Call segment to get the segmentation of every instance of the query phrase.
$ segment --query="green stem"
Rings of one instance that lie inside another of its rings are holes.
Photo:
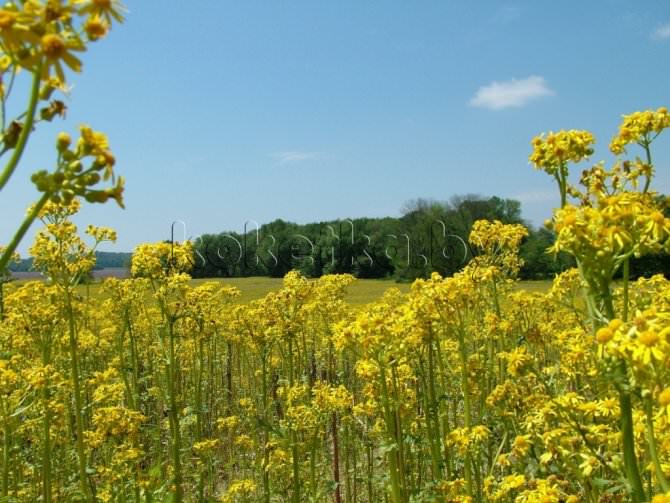
[[[333,481],[335,486],[334,497],[334,503],[341,503],[340,462],[340,453],[337,412],[333,410],[331,420],[331,429],[333,454],[332,461]],[[328,347],[328,382],[333,385],[336,381],[335,362],[333,354],[333,345],[331,341]]]
[[[384,411],[388,438],[394,445],[389,448],[387,452],[389,466],[391,485],[391,498],[394,503],[404,503],[402,498],[401,489],[399,478],[398,459],[398,451],[400,439],[396,438],[397,430],[395,426],[395,414],[392,413],[389,401],[389,395],[386,380],[386,374],[384,366],[380,364],[380,380],[382,395],[382,403]]]
[[[620,414],[620,425],[622,437],[624,467],[628,481],[631,487],[633,500],[634,503],[640,503],[647,501],[638,466],[637,457],[635,453],[634,426],[632,414],[632,407],[631,396],[628,388],[625,363],[621,360],[616,368],[617,385],[619,394]]]
[[[651,398],[648,396],[643,399],[643,404],[646,420],[646,433],[649,450],[652,460],[657,478],[663,492],[667,492],[670,491],[670,484],[666,477],[660,462],[657,450],[657,443],[655,438],[652,411],[652,405]]]
[[[564,172],[567,168],[563,163],[558,169],[554,176],[558,183],[561,200],[561,209],[567,205],[567,184]]]
[[[647,162],[651,170],[653,167],[650,148],[650,141],[648,140],[642,145],[645,151]],[[643,193],[646,193],[648,190],[651,182],[652,176],[651,171],[646,177],[646,179],[644,188]]]
[[[630,266],[630,257],[626,257],[623,264],[623,320],[624,322],[628,321],[629,301],[629,288]]]
[[[198,365],[196,387],[195,393],[196,409],[196,432],[197,442],[203,439],[203,409],[202,392],[204,369],[204,347],[203,334],[199,333],[200,338],[198,342]],[[204,465],[201,469],[198,486],[198,503],[204,503],[204,481],[206,468]]]
[[[87,500],[92,503],[94,500],[93,496],[86,472],[86,460],[83,440],[84,432],[82,411],[83,405],[81,395],[81,388],[79,372],[78,347],[74,314],[72,303],[72,295],[70,291],[66,289],[65,293],[68,322],[72,381],[75,404],[76,446],[78,462],[80,485],[81,489]]]
[[[316,502],[317,498],[316,470],[316,460],[317,442],[316,435],[310,440],[310,484],[311,500]]]
[[[8,281],[3,276],[4,272],[0,271],[0,322],[4,320],[4,289],[5,283]]]
[[[44,409],[43,426],[43,464],[42,462],[43,487],[42,496],[45,503],[50,503],[52,500],[51,477],[51,453],[50,430],[51,415],[49,407],[50,396],[49,389],[49,380],[47,378],[42,391],[42,397]],[[49,350],[44,348],[43,353],[43,366],[46,367],[49,363],[50,359]]]
[[[4,498],[8,498],[9,486],[9,473],[11,445],[11,434],[9,418],[5,417],[3,431],[3,461],[2,484],[2,495]]]
[[[140,407],[139,374],[139,368],[136,343],[133,326],[130,320],[131,315],[129,309],[125,316],[129,338],[129,344],[131,356],[131,366],[132,364],[131,375],[133,396],[133,400],[135,404],[135,409],[139,411]]]
[[[435,368],[432,336],[428,341],[428,402],[427,413],[428,415],[426,423],[430,437],[431,455],[432,463],[433,477],[437,480],[442,477],[442,466],[439,447],[440,431],[438,412],[438,407],[435,388]]]
[[[268,426],[267,409],[267,358],[263,350],[261,357],[262,371],[262,410],[263,426],[264,430],[263,435],[263,453],[264,457],[262,474],[263,484],[263,499],[264,503],[270,503],[269,461],[270,451],[268,446],[269,440]],[[230,359],[230,343],[229,348],[228,356]]]
[[[398,440],[398,463],[400,479],[401,496],[405,502],[408,498],[408,463],[406,459],[404,437],[399,407],[395,406],[393,409],[395,429],[396,431],[395,435]],[[397,364],[395,361],[391,366],[393,390],[393,395],[394,403],[400,403],[400,394],[398,388]]]
[[[292,456],[293,484],[292,503],[300,503],[301,485],[299,463],[299,457],[297,435],[296,429],[291,429],[290,437]],[[289,383],[289,386],[292,388],[294,384],[294,366],[293,343],[293,335],[289,333],[288,344]]]
[[[373,486],[374,466],[372,448],[372,444],[368,441],[366,446],[367,464],[367,481],[366,479],[367,486],[368,502],[374,501],[373,494],[374,496]],[[340,503],[339,501],[336,503]]]
[[[2,190],[15,170],[23,154],[28,138],[32,131],[35,113],[39,99],[39,87],[41,80],[41,73],[42,63],[40,62],[34,72],[27,111],[25,120],[18,138],[17,143],[7,164],[0,175],[0,190]],[[3,268],[0,265],[0,270]]]
[[[176,369],[175,338],[174,329],[172,320],[168,320],[168,324],[169,350],[168,381],[170,408],[170,420],[172,424],[172,448],[173,468],[174,472],[173,477],[173,503],[181,503],[183,498],[182,479],[180,454],[181,448],[181,439],[179,419],[179,413],[177,403],[175,379],[177,374]]]
[[[198,342],[198,362],[195,393],[196,411],[196,436],[198,441],[202,440],[203,434],[203,408],[202,393],[204,369],[204,348],[203,346],[204,342],[202,338],[202,334],[200,334],[200,339]]]
[[[441,438],[446,438],[449,434],[450,430],[449,419],[449,410],[448,401],[444,400],[440,400],[438,404],[439,408],[439,412],[438,413],[442,418]],[[436,353],[436,357],[438,368],[441,378],[441,388],[444,394],[449,389],[449,385],[447,383],[445,364],[444,363],[439,340],[438,341],[435,347]],[[453,457],[450,452],[450,449],[447,442],[444,442],[444,452],[443,456],[446,464],[446,475],[449,480],[453,471]]]
[[[469,382],[467,366],[467,357],[464,338],[463,329],[459,328],[459,354],[461,362],[461,376],[464,405],[464,426],[469,433],[472,424]],[[464,474],[468,496],[474,497],[472,474],[472,462],[471,453],[467,451],[464,467]]]
[[[49,199],[50,195],[49,193],[44,193],[40,199],[32,208],[15,234],[10,243],[9,243],[0,257],[0,271],[4,271],[12,256],[16,250],[19,244],[34,221],[38,217],[39,213]]]

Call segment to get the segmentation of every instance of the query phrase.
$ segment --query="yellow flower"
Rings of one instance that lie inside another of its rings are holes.
[[[79,14],[86,14],[97,17],[102,17],[109,23],[111,23],[113,19],[118,22],[123,22],[124,18],[122,13],[126,11],[125,6],[118,0],[74,0],[75,5],[79,5]]]
[[[596,333],[596,339],[599,344],[604,344],[608,342],[612,339],[614,335],[614,331],[609,327],[601,327]]]
[[[70,52],[77,51],[81,52],[85,50],[85,46],[78,40],[71,37],[65,38],[59,34],[53,33],[48,33],[41,37],[41,51],[44,56],[44,63],[42,69],[42,74],[45,79],[49,77],[51,68],[55,69],[56,75],[61,82],[65,82],[65,75],[63,67],[61,63],[65,63],[70,69],[76,72],[80,72],[82,65],[80,60]]]
[[[232,482],[220,500],[223,503],[232,503],[239,500],[237,498],[244,498],[244,500],[251,497],[251,496],[256,490],[256,485],[254,481],[250,479],[244,479],[238,480]]]
[[[109,23],[96,15],[90,17],[85,21],[84,25],[84,29],[90,41],[96,41],[104,37],[107,33],[109,29]]]
[[[663,407],[670,405],[670,387],[666,388],[659,394],[658,399],[659,404]]]
[[[616,154],[624,153],[626,145],[633,143],[648,147],[655,137],[664,129],[670,127],[670,116],[666,107],[662,107],[655,110],[649,110],[638,112],[623,116],[623,121],[619,128],[619,132],[612,140],[610,144],[610,150]]]
[[[517,435],[513,443],[513,447],[512,451],[515,456],[519,457],[523,457],[527,453],[531,446],[530,441],[530,435]]]
[[[23,13],[17,10],[13,4],[7,3],[4,8],[0,8],[0,38],[5,49],[11,52],[15,52],[22,48],[24,44],[39,45],[39,37],[30,29],[30,25],[34,20],[31,16],[27,16]]]
[[[587,131],[573,130],[568,131],[562,130],[556,133],[550,132],[546,137],[542,135],[535,137],[532,142],[533,147],[533,151],[529,159],[536,169],[542,169],[546,172],[553,175],[558,174],[560,170],[565,169],[566,163],[569,161],[577,163],[587,158],[594,153],[592,146],[595,142],[593,135]]]

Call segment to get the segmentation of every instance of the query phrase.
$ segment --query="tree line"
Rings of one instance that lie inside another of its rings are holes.
[[[243,232],[227,232],[200,236],[195,243],[196,256],[193,273],[195,277],[283,276],[293,268],[308,276],[315,277],[332,273],[349,273],[361,278],[393,278],[399,281],[410,281],[420,277],[428,277],[434,270],[445,276],[453,274],[478,253],[477,249],[467,241],[473,223],[478,219],[499,220],[504,223],[523,223],[529,227],[529,235],[520,251],[526,263],[521,273],[523,278],[532,279],[548,278],[573,264],[567,257],[553,257],[545,252],[553,242],[553,234],[544,228],[534,229],[522,220],[520,201],[497,197],[483,198],[475,195],[455,196],[449,202],[418,199],[406,203],[399,218],[360,218],[304,224],[296,224],[279,219],[258,227],[249,222]]]
[[[546,250],[554,243],[554,234],[544,227],[536,228],[521,219],[521,202],[494,196],[489,198],[469,194],[453,197],[448,201],[417,199],[407,202],[402,209],[400,217],[360,218],[302,224],[297,224],[279,219],[259,226],[249,221],[242,232],[231,231],[199,236],[194,242],[193,277],[234,277],[261,276],[282,277],[291,270],[298,269],[302,274],[312,277],[333,273],[349,273],[361,278],[389,278],[404,282],[427,277],[434,271],[448,277],[463,267],[478,251],[467,241],[473,223],[479,219],[498,220],[507,224],[520,223],[529,228],[529,234],[522,244],[520,254],[524,262],[520,275],[522,279],[547,279],[574,265],[570,257],[550,255]],[[670,276],[670,258],[666,253],[631,260],[631,277],[638,277],[662,273]],[[96,268],[128,268],[131,258],[131,253],[97,251]],[[10,264],[9,271],[32,271],[32,257]]]

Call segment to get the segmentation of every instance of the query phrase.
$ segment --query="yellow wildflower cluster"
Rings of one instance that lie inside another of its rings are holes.
[[[551,175],[555,175],[565,168],[568,162],[578,163],[586,159],[592,155],[594,151],[592,147],[595,142],[593,135],[587,131],[579,130],[562,130],[556,133],[551,132],[546,135],[540,135],[532,139],[533,151],[530,157],[530,161],[536,169],[541,169]]]
[[[660,107],[656,111],[650,110],[624,115],[622,123],[617,134],[612,140],[610,144],[610,150],[615,154],[621,154],[625,152],[626,145],[633,143],[646,147],[665,129],[670,127],[670,115],[666,107]]]
[[[597,208],[589,205],[577,206],[567,205],[554,213],[553,227],[558,236],[551,250],[555,252],[564,251],[580,258],[584,267],[598,276],[609,280],[625,259],[659,252],[668,248],[670,235],[670,221],[657,206],[649,195],[637,192],[623,192],[601,199]]]
[[[152,244],[143,244],[134,249],[131,266],[131,272],[134,277],[143,277],[153,279],[163,278],[173,273],[186,272],[191,271],[194,261],[192,245],[188,240],[182,243],[159,242]]]
[[[498,222],[476,221],[469,240],[481,253],[451,278],[435,274],[414,283],[407,294],[391,288],[373,304],[355,307],[344,301],[352,276],[335,275],[312,279],[290,271],[280,288],[255,301],[239,303],[237,290],[212,281],[194,285],[187,272],[194,258],[190,243],[141,245],[134,254],[131,280],[106,279],[98,295],[83,295],[78,285],[94,263],[93,248],[85,245],[70,220],[79,204],[46,204],[39,210],[45,225],[33,248],[35,263],[50,280],[7,286],[0,325],[0,436],[4,444],[0,497],[12,501],[213,501],[236,502],[308,501],[411,502],[536,502],[627,501],[639,503],[668,501],[670,470],[670,281],[661,276],[633,281],[627,271],[629,258],[668,249],[670,226],[662,204],[649,187],[635,185],[640,176],[652,178],[654,169],[640,170],[623,162],[608,171],[600,164],[582,175],[583,194],[570,189],[580,205],[563,204],[553,217],[556,240],[551,251],[571,253],[577,266],[557,276],[548,292],[525,292],[514,281],[525,228]],[[560,169],[588,154],[593,140],[581,132],[561,141],[573,152],[559,158]],[[87,233],[95,243],[115,237],[111,230],[90,228]]]

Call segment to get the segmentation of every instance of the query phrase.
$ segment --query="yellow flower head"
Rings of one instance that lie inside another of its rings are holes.
[[[550,132],[547,136],[542,135],[535,137],[532,142],[533,150],[529,159],[536,169],[541,169],[553,176],[566,166],[567,162],[572,162],[577,163],[590,157],[593,153],[593,146],[595,139],[590,132],[581,130],[562,130],[556,133]]]
[[[666,128],[670,127],[670,115],[666,107],[662,107],[655,110],[649,110],[638,112],[623,116],[623,121],[619,128],[618,134],[613,138],[610,144],[610,150],[615,154],[620,154],[624,152],[626,145],[633,143],[646,147]]]

